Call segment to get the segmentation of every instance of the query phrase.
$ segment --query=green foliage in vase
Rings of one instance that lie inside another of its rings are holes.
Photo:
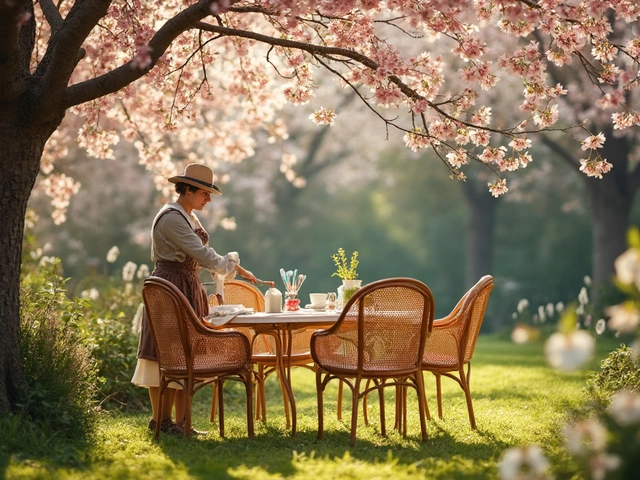
[[[336,276],[344,280],[352,280],[357,278],[357,274],[356,270],[358,266],[359,262],[357,258],[358,254],[357,250],[353,252],[349,261],[347,259],[344,248],[339,248],[337,254],[333,254],[332,257],[337,270],[331,275]]]

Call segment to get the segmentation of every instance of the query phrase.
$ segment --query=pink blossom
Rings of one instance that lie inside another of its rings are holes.
[[[506,185],[506,179],[498,179],[495,184],[488,183],[488,185],[491,195],[497,198],[498,196],[502,195],[508,191],[508,189]]]
[[[448,161],[453,167],[458,168],[468,163],[468,154],[465,150],[461,148],[448,153],[446,157]]]
[[[614,129],[620,130],[625,129],[634,125],[634,115],[630,113],[613,113],[612,118],[614,126]]]
[[[551,107],[544,110],[539,110],[534,114],[533,119],[534,123],[544,128],[554,125],[557,121],[559,113],[558,110],[558,105],[553,104]]]
[[[610,43],[606,41],[603,41],[595,43],[592,49],[592,54],[594,58],[601,62],[608,62],[612,61],[615,56],[617,52],[616,48]]]
[[[591,157],[587,159],[580,160],[581,165],[580,167],[580,171],[584,172],[587,176],[602,179],[602,175],[608,173],[613,166],[607,160],[602,158],[598,155],[593,160]]]
[[[217,15],[225,13],[229,10],[230,5],[230,1],[228,0],[215,0],[211,3],[210,8],[210,10],[212,14]]]
[[[312,120],[318,125],[333,125],[336,117],[335,111],[332,109],[325,109],[323,106],[319,109],[314,111],[309,117]]]
[[[409,147],[415,152],[422,148],[429,147],[431,142],[429,137],[422,133],[421,129],[417,128],[412,132],[407,132],[404,137],[405,144]]]
[[[583,151],[589,149],[597,149],[602,148],[605,141],[605,136],[601,133],[596,134],[598,135],[593,135],[587,138],[581,142],[581,148]]]
[[[151,55],[153,49],[148,45],[140,45],[136,47],[136,56],[132,60],[130,64],[132,68],[140,69],[141,70],[145,70],[151,66],[153,61]]]
[[[521,151],[523,150],[531,147],[531,140],[525,137],[518,137],[514,139],[513,139],[509,144],[513,149],[517,151]]]
[[[469,133],[470,140],[477,146],[485,146],[489,144],[491,136],[490,132],[483,130],[470,130]]]

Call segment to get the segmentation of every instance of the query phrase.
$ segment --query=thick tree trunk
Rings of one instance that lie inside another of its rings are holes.
[[[608,135],[608,139],[603,148],[602,155],[614,164],[614,168],[601,179],[585,178],[585,183],[590,199],[593,247],[592,288],[592,299],[596,300],[602,289],[610,285],[615,272],[614,260],[627,249],[626,233],[629,226],[629,217],[636,191],[632,177],[628,170],[629,143],[625,138],[618,138]]]
[[[45,139],[22,130],[0,126],[0,206],[3,224],[0,233],[0,289],[3,293],[0,297],[0,359],[0,412],[14,411],[16,400],[16,396],[23,381],[22,363],[19,347],[20,323],[20,309],[19,300],[21,256],[25,216],[28,200],[38,173]]]

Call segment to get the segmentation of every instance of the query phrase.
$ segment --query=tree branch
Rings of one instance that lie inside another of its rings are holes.
[[[13,2],[0,2],[0,103],[9,104],[15,102],[24,87],[25,71],[28,72],[29,61],[34,42],[35,23],[33,19],[33,6],[31,1],[25,0]],[[21,16],[26,13],[31,13],[31,19],[25,24],[21,26]]]
[[[567,150],[561,146],[558,142],[551,139],[546,135],[541,135],[540,138],[544,144],[551,150],[555,153],[559,155],[561,159],[577,170],[579,169],[580,165],[579,161]]]
[[[60,30],[63,24],[63,19],[59,12],[58,8],[54,5],[52,0],[40,0],[40,5],[43,13],[50,27],[52,34]]]
[[[36,71],[35,76],[42,78],[42,92],[36,100],[44,116],[48,112],[57,113],[61,108],[60,102],[78,60],[80,51],[83,43],[100,19],[105,16],[112,0],[78,0],[73,6],[57,31],[52,31],[50,42],[46,52]]]
[[[132,83],[146,74],[156,63],[177,36],[187,30],[196,26],[202,19],[211,14],[209,7],[211,2],[207,0],[201,0],[178,14],[163,25],[149,42],[151,63],[145,70],[133,67],[130,61],[111,71],[100,76],[80,83],[67,88],[63,100],[63,105],[65,109],[115,92]]]

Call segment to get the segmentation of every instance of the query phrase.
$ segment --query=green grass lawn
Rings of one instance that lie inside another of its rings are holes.
[[[406,439],[393,430],[393,395],[390,389],[386,395],[388,438],[380,437],[376,395],[371,396],[368,427],[360,418],[355,448],[349,448],[350,425],[349,402],[345,400],[343,420],[337,421],[335,411],[336,387],[325,396],[325,437],[317,441],[317,410],[314,374],[304,369],[294,369],[293,380],[298,409],[298,433],[292,438],[285,427],[281,396],[275,377],[267,382],[267,423],[255,422],[256,436],[251,440],[247,439],[243,391],[233,382],[225,387],[225,439],[220,439],[215,426],[208,422],[212,388],[207,388],[196,395],[194,406],[194,426],[209,431],[208,435],[187,440],[165,435],[156,444],[147,428],[149,413],[103,415],[96,436],[89,444],[52,442],[43,456],[15,454],[0,461],[0,475],[10,479],[65,478],[84,479],[209,478],[230,479],[311,479],[498,478],[497,465],[504,450],[510,447],[535,443],[541,446],[553,465],[553,472],[557,478],[570,477],[574,467],[571,459],[563,449],[561,430],[569,409],[580,406],[584,400],[583,391],[587,374],[597,369],[601,358],[616,345],[599,341],[599,354],[586,371],[570,374],[558,373],[545,365],[542,343],[521,346],[495,336],[480,336],[472,365],[471,386],[478,429],[470,429],[463,392],[453,380],[443,379],[444,419],[438,420],[434,378],[429,374],[425,378],[432,420],[427,423],[429,440],[421,443],[415,394],[410,392],[409,433]]]

